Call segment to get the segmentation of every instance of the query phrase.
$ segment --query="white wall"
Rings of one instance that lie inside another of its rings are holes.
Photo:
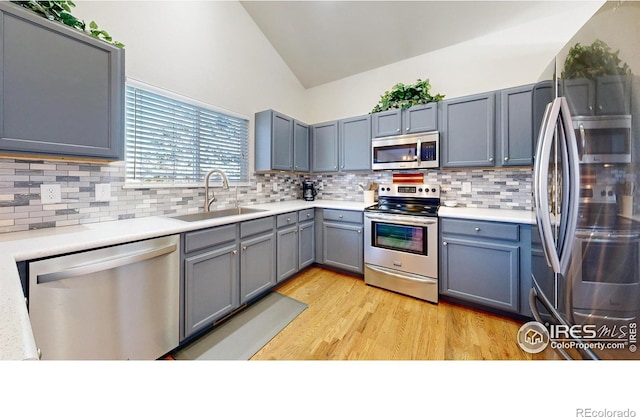
[[[87,22],[94,20],[115,39],[125,44],[126,75],[137,80],[250,117],[257,111],[272,108],[304,120],[304,89],[238,1],[77,1],[73,13]]]
[[[451,98],[503,88],[537,82],[552,60],[569,39],[599,7],[603,2],[578,2],[567,8],[559,9],[539,19],[446,48],[379,68],[314,88],[308,90],[308,101],[311,105],[309,122],[314,123],[368,113],[375,105],[383,93],[399,82],[412,84],[418,79],[428,78],[432,86],[432,94],[441,93]]]

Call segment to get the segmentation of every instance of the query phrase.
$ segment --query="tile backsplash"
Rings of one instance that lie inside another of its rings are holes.
[[[37,161],[14,159],[0,159],[0,233],[82,224],[150,216],[193,213],[200,211],[204,201],[204,187],[180,188],[124,188],[125,170],[124,161],[105,164],[58,161]],[[382,183],[391,181],[391,172],[378,172],[362,174],[324,174],[294,175],[282,173],[255,174],[251,176],[249,186],[231,187],[227,190],[217,187],[213,187],[217,200],[212,207],[219,208],[229,208],[238,203],[243,205],[301,199],[300,181],[307,177],[318,184],[318,199],[361,201],[364,195],[357,184],[371,182]],[[457,200],[459,204],[471,207],[501,208],[531,210],[531,168],[505,170],[432,170],[424,171],[426,182],[440,183],[443,200]],[[40,194],[40,184],[61,184],[62,202],[54,204],[42,204]],[[95,202],[95,184],[111,184],[111,201]],[[463,185],[466,181],[472,184],[470,192],[463,192]]]

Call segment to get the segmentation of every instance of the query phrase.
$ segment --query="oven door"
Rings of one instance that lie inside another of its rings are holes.
[[[365,213],[365,263],[391,269],[434,278],[438,278],[438,247],[437,243],[438,231],[437,218],[405,215],[394,215],[378,213]]]

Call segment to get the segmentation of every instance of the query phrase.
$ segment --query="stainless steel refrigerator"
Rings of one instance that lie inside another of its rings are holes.
[[[636,331],[640,318],[640,215],[636,183],[640,161],[640,86],[638,79],[640,55],[640,2],[606,2],[574,37],[557,57],[553,77],[538,84],[534,90],[534,110],[543,113],[535,150],[534,174],[534,200],[536,223],[532,236],[532,287],[529,299],[533,315],[547,330],[545,342],[560,356],[567,359],[640,359],[640,353],[636,349]]]

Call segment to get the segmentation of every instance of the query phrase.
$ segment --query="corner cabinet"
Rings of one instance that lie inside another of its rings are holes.
[[[593,80],[582,78],[562,80],[562,95],[566,96],[570,110],[572,115],[613,115],[630,114],[631,108],[631,78],[627,76],[617,76],[600,76]]]
[[[526,299],[530,287],[530,233],[531,227],[527,225],[484,221],[441,218],[440,283],[440,294],[497,310],[527,316],[531,316]]]
[[[273,110],[266,110],[255,114],[255,171],[269,171],[273,170],[307,172],[309,171],[309,126],[288,116]]]
[[[124,158],[124,103],[125,91],[124,50],[57,22],[50,21],[34,13],[6,2],[0,2],[0,112],[0,153],[27,154],[120,160]]]

